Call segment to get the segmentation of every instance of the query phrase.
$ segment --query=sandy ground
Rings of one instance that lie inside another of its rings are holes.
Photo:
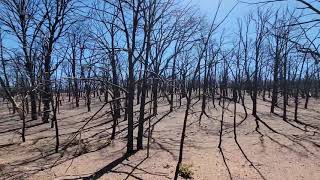
[[[27,129],[26,143],[21,143],[20,132],[21,123],[16,116],[8,113],[5,105],[0,105],[0,179],[79,179],[92,177],[102,179],[150,179],[154,180],[173,179],[175,167],[177,161],[185,107],[176,108],[173,112],[169,113],[169,106],[159,99],[159,114],[151,120],[152,137],[150,141],[150,155],[147,159],[147,138],[145,138],[145,149],[138,152],[129,157],[124,156],[126,143],[125,139],[126,131],[126,122],[121,119],[118,128],[119,132],[115,141],[110,142],[111,126],[111,116],[104,113],[110,109],[107,105],[85,128],[69,148],[54,154],[55,137],[54,130],[50,128],[50,124],[40,124],[41,120],[27,122],[27,126],[34,126]],[[221,113],[221,107],[213,108],[212,102],[208,103],[207,112],[208,116],[203,116],[200,126],[199,121],[201,101],[194,105],[189,115],[183,162],[185,164],[192,165],[193,179],[213,180],[217,179],[221,180],[228,179],[254,179],[297,180],[301,179],[312,180],[318,180],[320,176],[320,136],[318,128],[320,128],[320,107],[315,99],[310,101],[309,109],[299,109],[299,120],[312,125],[317,128],[305,127],[290,120],[293,116],[293,106],[289,107],[289,123],[282,121],[281,117],[269,113],[271,104],[260,100],[258,110],[260,119],[280,133],[274,133],[260,123],[260,134],[255,131],[255,120],[250,114],[236,129],[238,141],[242,151],[236,143],[233,130],[233,103],[226,103],[226,110],[224,117],[222,148],[226,163],[224,163],[221,153],[218,148]],[[74,109],[70,103],[64,102],[60,111],[58,123],[60,128],[62,148],[67,143],[75,132],[101,107],[102,103],[95,99],[92,108],[92,112],[88,113],[82,101],[80,109]],[[244,117],[243,107],[237,104],[237,123],[241,122]],[[251,104],[248,98],[247,106],[250,113]],[[281,114],[281,109],[277,109],[277,113]],[[144,126],[148,129],[148,121]],[[227,165],[230,172],[228,174]],[[303,131],[305,128],[308,132]]]

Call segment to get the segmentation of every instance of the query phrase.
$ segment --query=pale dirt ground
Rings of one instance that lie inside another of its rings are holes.
[[[49,124],[35,126],[27,129],[26,143],[22,143],[19,134],[21,123],[16,116],[8,113],[5,105],[0,105],[0,179],[80,179],[96,172],[101,172],[100,179],[110,180],[125,179],[149,179],[154,180],[173,179],[175,167],[179,150],[179,145],[185,109],[183,106],[168,114],[169,107],[160,100],[159,115],[151,120],[153,127],[150,149],[150,157],[146,159],[146,149],[138,152],[128,158],[122,158],[125,151],[126,122],[121,121],[118,129],[122,130],[114,142],[110,142],[111,123],[105,123],[111,120],[111,115],[103,115],[110,108],[107,107],[89,124],[81,134],[82,143],[75,143],[63,153],[54,154],[54,129],[51,129]],[[296,128],[283,121],[281,117],[269,114],[271,104],[260,100],[258,110],[260,118],[281,134],[276,134],[267,129],[264,125],[260,123],[262,136],[256,132],[254,118],[250,115],[237,129],[238,140],[244,152],[248,158],[253,163],[254,167],[247,161],[234,140],[233,129],[233,104],[230,103],[225,114],[225,123],[222,147],[232,178],[237,180],[246,179],[298,180],[302,179],[311,180],[320,180],[320,135],[317,129],[307,128],[310,132],[305,132],[297,128],[305,129],[304,126],[291,122]],[[193,179],[210,180],[219,180],[230,179],[229,175],[218,148],[221,113],[221,107],[213,108],[212,103],[208,103],[207,112],[210,118],[203,116],[201,126],[198,122],[201,103],[197,103],[192,109],[188,119],[187,136],[185,140],[185,145],[183,163],[192,165]],[[100,108],[102,103],[96,99],[92,107],[92,112],[87,113],[82,101],[80,109],[73,109],[71,104],[65,102],[58,116],[62,144],[65,144],[74,132],[80,128],[90,116]],[[304,122],[309,123],[320,128],[320,110],[319,101],[311,100],[308,110],[300,109],[299,119]],[[243,108],[238,104],[237,109],[237,123],[244,118]],[[289,107],[289,119],[292,119],[293,107]],[[27,122],[28,126],[40,123],[40,119],[34,122]],[[247,99],[248,112],[251,112],[250,100]],[[80,149],[86,149],[86,151],[79,152]],[[281,110],[277,109],[278,113],[281,114]],[[145,138],[145,146],[147,143],[147,138]],[[147,121],[144,127],[148,127]]]

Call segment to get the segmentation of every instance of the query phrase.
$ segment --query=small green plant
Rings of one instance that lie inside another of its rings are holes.
[[[5,165],[0,164],[0,177],[4,176],[5,175],[4,171]]]
[[[187,179],[191,179],[194,173],[192,170],[192,164],[181,164],[179,167],[179,175],[184,178]]]

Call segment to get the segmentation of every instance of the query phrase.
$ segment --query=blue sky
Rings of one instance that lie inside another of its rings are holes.
[[[258,5],[250,5],[242,3],[239,3],[229,16],[224,26],[224,27],[228,26],[228,28],[236,27],[236,22],[238,18],[241,18],[247,16],[250,12],[255,11]],[[219,0],[191,0],[194,5],[199,7],[201,11],[202,12],[209,17],[213,17],[218,4]],[[220,11],[220,16],[218,17],[222,18],[231,10],[233,6],[237,4],[237,0],[222,0],[222,3]],[[292,6],[297,4],[292,1],[293,0],[288,0],[288,2],[279,2],[268,5],[273,7],[276,9],[280,7],[286,7],[287,5]],[[255,0],[247,0],[247,2],[258,2]]]
[[[218,31],[226,33],[230,33],[232,34],[235,30],[236,32],[238,27],[237,24],[237,19],[244,17],[249,14],[249,12],[255,8],[254,6],[249,6],[246,4],[238,4],[233,10],[224,23],[219,29]],[[210,20],[214,17],[216,10],[218,6],[219,0],[192,0],[191,4],[193,4],[200,10],[201,14],[205,15],[208,19],[209,20]],[[221,21],[233,7],[237,4],[237,0],[222,0],[222,2],[218,16],[218,21]]]
[[[191,0],[193,4],[194,4],[200,8],[203,12],[209,15],[211,14],[213,15],[218,4],[219,0]],[[239,3],[237,7],[235,8],[230,17],[231,19],[235,19],[246,15],[257,7],[257,5],[250,5],[242,3]],[[236,3],[237,5],[237,0],[222,0],[221,13],[224,14],[230,10]],[[272,3],[273,8],[283,7],[287,5],[292,6],[298,4],[291,0],[286,1],[288,2],[282,2]],[[259,2],[256,0],[243,0],[241,1],[252,2]]]
[[[251,12],[254,13],[256,12],[258,7],[265,9],[271,7],[271,10],[275,10],[281,8],[285,8],[289,7],[289,9],[293,9],[297,7],[303,7],[301,3],[297,3],[296,0],[289,0],[282,2],[270,3],[266,5],[261,4],[257,5],[242,3],[237,3],[239,0],[223,0],[219,12],[218,21],[224,18],[231,9],[237,4],[237,5],[233,10],[226,20],[221,26],[218,30],[219,35],[222,31],[226,35],[232,38],[234,33],[238,31],[238,25],[237,20],[248,16]],[[217,8],[219,0],[190,0],[193,5],[200,9],[201,14],[205,15],[208,19],[213,18]],[[255,3],[253,2],[265,1],[263,0],[241,0],[243,1],[250,2]],[[184,1],[187,2],[188,0]]]
[[[227,33],[231,33],[236,32],[238,27],[237,24],[237,19],[242,18],[246,16],[251,12],[253,11],[254,12],[257,6],[255,5],[250,5],[242,3],[239,3],[236,7],[231,13],[230,15],[220,29],[220,31],[224,31],[227,30]],[[218,5],[219,0],[180,0],[180,2],[189,2],[198,8],[199,8],[201,14],[206,16],[209,20],[213,18]],[[236,3],[237,5],[237,0],[222,0],[222,4],[219,13],[218,17],[218,21],[225,17],[226,14],[233,8]],[[284,7],[288,4],[292,6],[294,1],[295,0],[288,0],[289,3],[286,2],[282,3],[275,3],[272,5],[275,9],[280,7]],[[244,1],[253,2],[257,2],[257,0],[242,0]],[[10,44],[12,47],[15,43],[11,41]],[[8,38],[4,40],[8,42]]]

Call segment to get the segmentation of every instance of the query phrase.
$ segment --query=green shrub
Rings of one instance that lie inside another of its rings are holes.
[[[191,179],[194,173],[192,170],[192,164],[181,164],[179,167],[179,175],[184,178],[189,179]]]

